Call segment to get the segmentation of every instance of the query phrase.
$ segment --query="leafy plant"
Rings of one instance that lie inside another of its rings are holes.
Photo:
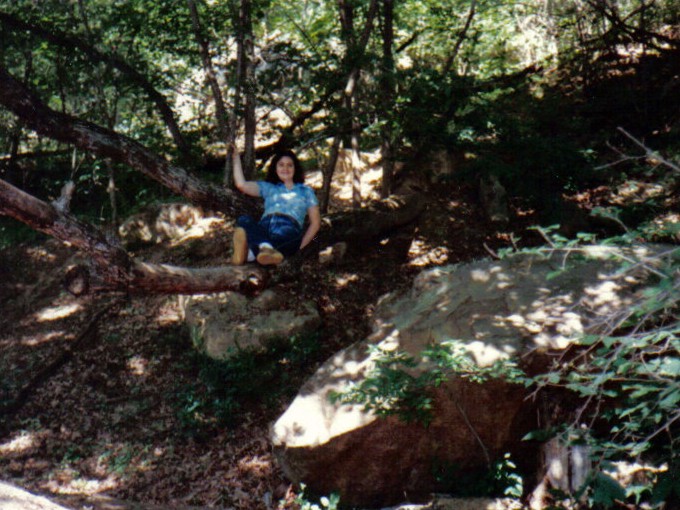
[[[199,435],[216,426],[234,426],[248,410],[260,407],[272,406],[280,397],[294,393],[301,380],[307,373],[306,368],[313,365],[314,356],[319,352],[318,334],[290,338],[270,340],[265,349],[251,349],[233,350],[226,360],[215,360],[193,350],[185,361],[184,370],[197,373],[192,383],[178,387],[173,399],[178,417],[186,434]],[[202,340],[194,330],[192,334],[192,342],[200,344]]]
[[[322,496],[318,499],[318,503],[310,500],[305,493],[306,489],[305,485],[301,483],[300,492],[295,498],[294,503],[296,506],[296,510],[338,510],[340,501],[340,497],[337,493],[333,493],[329,496]]]
[[[524,482],[522,477],[517,471],[517,467],[511,459],[510,454],[506,453],[502,458],[495,461],[485,470],[464,470],[454,464],[434,460],[432,468],[439,491],[443,491],[459,497],[498,497],[503,496],[517,498],[522,496],[524,489]]]
[[[647,226],[645,231],[629,231],[622,236],[604,240],[600,246],[623,245],[628,247],[633,239],[638,244],[638,250],[612,250],[608,252],[619,262],[619,276],[646,281],[637,301],[600,320],[603,327],[600,333],[585,335],[575,341],[579,348],[557,361],[550,371],[526,380],[538,388],[563,388],[580,398],[580,402],[571,422],[563,424],[560,434],[568,444],[572,436],[587,440],[593,469],[582,488],[573,498],[586,500],[592,506],[609,508],[621,501],[632,501],[637,504],[644,500],[658,503],[678,493],[678,449],[680,430],[680,289],[680,247],[665,250],[644,249],[644,237],[657,235]],[[583,244],[594,240],[589,234],[570,240],[554,235],[550,229],[538,229],[549,244],[529,250],[548,256],[553,253],[572,254],[578,258],[566,258],[561,271],[575,270],[573,262],[589,255]],[[626,489],[607,473],[612,461],[644,462],[658,467],[647,471],[643,481]],[[584,428],[589,432],[585,437],[582,432]]]
[[[373,367],[361,381],[350,385],[345,391],[332,393],[330,401],[345,404],[362,404],[365,410],[373,412],[380,416],[396,415],[408,422],[416,421],[427,425],[431,422],[433,401],[432,389],[437,388],[451,377],[456,376],[480,383],[493,378],[503,378],[511,382],[519,383],[523,374],[513,360],[500,360],[488,367],[479,367],[470,356],[462,342],[451,340],[433,345],[422,351],[418,359],[404,352],[385,349],[378,345],[369,346],[368,350]]]
[[[126,472],[132,463],[136,453],[136,449],[132,445],[126,444],[119,449],[112,451],[107,451],[99,456],[99,462],[107,463],[106,464],[111,472],[119,476],[123,476]]]

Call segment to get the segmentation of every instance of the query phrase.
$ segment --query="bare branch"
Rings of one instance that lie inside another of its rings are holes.
[[[639,140],[629,133],[622,127],[616,128],[639,147],[645,151],[645,157],[650,160],[657,161],[666,166],[674,170],[675,172],[680,173],[680,166],[672,162],[665,159],[657,152],[651,149],[645,145]]]

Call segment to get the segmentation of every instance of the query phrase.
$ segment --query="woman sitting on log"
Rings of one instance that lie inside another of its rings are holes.
[[[239,153],[233,150],[233,174],[236,188],[244,194],[264,199],[264,214],[258,222],[249,216],[240,216],[237,220],[237,227],[234,232],[232,264],[239,265],[255,260],[262,265],[279,265],[285,257],[292,255],[309,244],[316,235],[320,227],[320,213],[317,199],[312,189],[304,183],[304,172],[298,159],[294,153],[288,150],[277,153],[270,163],[265,181],[246,181],[244,177]],[[305,217],[309,215],[309,226],[304,230]]]

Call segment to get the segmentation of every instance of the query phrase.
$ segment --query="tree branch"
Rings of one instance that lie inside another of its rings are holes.
[[[183,196],[193,203],[204,206],[209,209],[232,213],[236,211],[255,211],[254,204],[231,190],[205,182],[191,175],[183,167],[175,166],[134,140],[92,123],[50,109],[31,91],[8,73],[4,68],[0,67],[0,103],[17,115],[24,122],[26,126],[40,134],[61,142],[72,144],[82,150],[123,163],[155,180],[179,195]]]
[[[75,48],[83,52],[92,62],[103,62],[107,63],[125,75],[133,83],[146,93],[150,100],[154,102],[172,137],[181,154],[186,157],[189,152],[189,147],[180,130],[173,112],[164,96],[141,74],[118,56],[105,54],[88,44],[78,39],[59,32],[52,28],[48,29],[19,19],[7,13],[0,12],[0,23],[9,28],[16,30],[27,31],[47,41],[70,51]]]
[[[476,6],[477,0],[472,0],[471,4],[465,24],[462,30],[459,34],[456,43],[452,52],[447,58],[443,70],[443,74],[447,74],[449,72],[452,65],[454,61],[457,56],[461,46],[466,37],[468,31],[470,27],[476,11]]]

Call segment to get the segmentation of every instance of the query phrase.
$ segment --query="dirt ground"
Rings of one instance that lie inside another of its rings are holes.
[[[63,290],[61,281],[68,266],[78,261],[78,254],[55,240],[0,251],[0,304],[0,404],[11,404],[0,418],[0,478],[77,508],[113,508],[115,501],[129,509],[134,501],[162,507],[213,507],[255,510],[290,506],[299,489],[284,478],[273,457],[267,431],[295,395],[295,390],[330,354],[367,335],[372,308],[381,294],[407,288],[415,275],[426,268],[488,256],[489,251],[510,246],[515,238],[531,239],[525,228],[533,222],[531,215],[514,211],[513,231],[499,232],[485,220],[469,187],[447,184],[427,194],[428,208],[407,234],[407,251],[389,250],[390,242],[348,253],[339,266],[321,266],[315,261],[307,262],[301,280],[282,284],[289,295],[317,302],[324,324],[308,359],[270,374],[270,385],[287,388],[273,399],[247,395],[226,421],[207,414],[203,423],[187,422],[193,398],[197,406],[208,389],[201,381],[203,367],[192,349],[191,334],[183,324],[176,296],[139,296],[99,294],[76,298]],[[204,266],[228,264],[231,223],[224,220],[201,239],[173,245],[160,244],[135,253],[143,259],[184,265]],[[249,373],[254,380],[262,375]]]

